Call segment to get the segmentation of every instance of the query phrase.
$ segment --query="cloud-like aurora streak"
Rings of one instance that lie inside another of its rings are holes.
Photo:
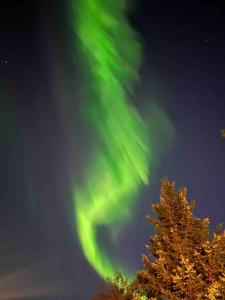
[[[91,96],[86,108],[88,122],[96,134],[96,148],[92,163],[87,171],[84,186],[76,189],[74,199],[76,220],[76,224],[81,246],[88,261],[103,278],[109,277],[121,269],[120,265],[111,259],[100,245],[97,236],[97,232],[100,226],[107,226],[111,231],[128,221],[132,215],[132,208],[137,196],[137,192],[141,185],[148,183],[148,173],[150,154],[148,142],[147,127],[132,105],[127,100],[134,81],[137,77],[137,70],[140,61],[141,51],[136,35],[130,26],[126,16],[127,0],[77,0],[72,2],[75,14],[74,29],[79,39],[80,49],[90,74],[90,86]]]

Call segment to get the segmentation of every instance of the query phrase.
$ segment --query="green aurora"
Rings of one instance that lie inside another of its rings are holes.
[[[131,103],[127,101],[135,79],[137,79],[137,71],[141,56],[141,48],[135,33],[130,26],[126,16],[126,0],[75,0],[73,4],[73,11],[76,15],[73,27],[79,40],[80,50],[85,60],[90,76],[89,88],[91,96],[87,106],[87,121],[96,134],[96,149],[86,174],[85,181],[82,188],[76,188],[74,199],[75,206],[76,224],[81,246],[88,261],[102,278],[111,277],[115,272],[120,271],[128,275],[129,271],[121,268],[120,264],[111,259],[99,242],[97,231],[103,226],[108,228],[109,236],[112,231],[111,240],[114,241],[115,235],[120,232],[123,224],[130,220],[137,197],[137,193],[142,184],[148,184],[148,175],[149,163],[151,155],[148,140],[147,126],[135,110]]]

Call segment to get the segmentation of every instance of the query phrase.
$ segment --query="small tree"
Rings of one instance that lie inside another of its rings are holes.
[[[93,298],[93,300],[126,300],[125,296],[123,294],[115,285],[109,284],[104,286],[103,286]]]
[[[191,300],[209,299],[210,300],[225,299],[225,232],[222,228],[222,224],[219,224],[214,232],[209,233],[209,219],[205,218],[202,220],[193,216],[194,202],[188,203],[187,198],[187,192],[185,188],[176,191],[175,184],[163,178],[162,183],[160,197],[160,203],[151,206],[156,215],[156,220],[150,216],[146,217],[154,227],[156,232],[155,235],[150,237],[150,242],[146,247],[150,255],[143,255],[143,269],[139,271],[136,278],[131,284],[127,284],[122,278],[117,277],[111,284],[111,291],[103,298],[97,295],[95,300],[107,299],[132,300],[152,299],[153,300],[165,299],[178,300],[182,299]],[[117,295],[113,298],[112,297],[116,290]]]
[[[118,273],[118,274],[115,275],[113,279],[109,280],[106,284],[102,286],[95,296],[94,295],[93,300],[127,300],[127,290],[129,289],[129,285],[128,281],[125,280],[122,275]]]

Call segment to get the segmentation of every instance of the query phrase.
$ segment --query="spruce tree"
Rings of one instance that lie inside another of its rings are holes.
[[[209,231],[209,218],[200,219],[194,216],[193,211],[196,202],[189,203],[187,199],[187,192],[185,188],[176,190],[175,185],[164,178],[162,181],[159,204],[153,204],[151,207],[157,218],[147,216],[148,221],[152,224],[155,229],[155,234],[150,237],[147,247],[148,255],[143,255],[143,268],[138,272],[135,280],[129,284],[121,275],[117,275],[110,283],[110,288],[102,297],[100,292],[96,295],[95,300],[142,300],[147,299],[156,300],[165,299],[178,300],[182,299],[189,300],[210,300],[225,299],[225,231],[220,223],[214,232]]]

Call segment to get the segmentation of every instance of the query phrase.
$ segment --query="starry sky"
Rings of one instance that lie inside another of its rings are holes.
[[[5,1],[1,6],[0,29],[0,209],[0,294],[14,293],[20,299],[25,295],[31,299],[36,296],[42,299],[90,299],[90,295],[99,285],[100,279],[86,261],[81,251],[75,230],[72,209],[72,188],[83,172],[90,153],[92,138],[85,124],[82,112],[85,84],[80,75],[82,66],[76,48],[77,41],[71,28],[69,8],[63,1],[22,1]],[[126,227],[118,252],[124,263],[138,269],[141,265],[140,258],[152,229],[143,218],[149,211],[149,204],[158,202],[159,197],[160,179],[165,176],[175,181],[178,187],[187,186],[189,200],[196,199],[195,213],[200,217],[209,216],[213,228],[217,223],[225,221],[225,139],[221,138],[220,129],[225,127],[225,9],[221,1],[138,0],[130,13],[130,21],[139,34],[143,49],[143,57],[140,69],[140,79],[135,88],[134,104],[142,114],[154,103],[162,107],[174,131],[173,142],[167,147],[166,129],[160,127],[159,134],[154,137],[155,149],[162,149],[150,173],[150,185],[141,191],[132,222]]]

